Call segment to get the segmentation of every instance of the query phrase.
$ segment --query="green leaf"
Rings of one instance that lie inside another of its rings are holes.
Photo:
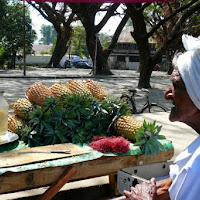
[[[158,135],[158,139],[165,139],[167,138],[163,135]]]
[[[147,140],[143,139],[139,141],[138,140],[135,144],[134,142],[134,146],[141,146],[145,144],[147,142],[145,141]]]
[[[147,157],[150,153],[149,145],[148,142],[144,145],[145,147],[145,151],[143,152],[146,156]]]

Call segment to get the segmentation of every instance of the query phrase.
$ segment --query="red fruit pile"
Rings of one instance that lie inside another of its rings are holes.
[[[125,153],[129,151],[130,150],[129,148],[130,142],[123,137],[119,136],[120,137],[111,136],[113,137],[107,137],[109,138],[102,136],[94,136],[93,141],[88,145],[92,148],[103,153],[115,152],[116,153]]]

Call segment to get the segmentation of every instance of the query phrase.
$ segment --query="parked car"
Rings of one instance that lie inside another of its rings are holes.
[[[64,68],[72,68],[73,65],[71,64],[73,63],[68,60],[67,59],[64,63]]]
[[[92,69],[92,66],[87,63],[87,61],[80,61],[76,62],[76,63],[75,67],[78,68],[88,69]]]

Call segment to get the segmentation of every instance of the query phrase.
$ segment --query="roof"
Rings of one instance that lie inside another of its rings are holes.
[[[50,52],[50,51],[52,47],[52,45],[33,45],[33,50],[35,54],[41,54],[41,52]]]
[[[132,30],[133,32],[133,27],[131,26],[129,27],[128,27],[122,30],[122,31],[118,39],[118,43],[133,43],[133,42],[135,43],[133,38],[131,34]],[[156,43],[154,39],[151,37],[149,39],[149,43]]]
[[[129,27],[128,27],[123,30],[122,31],[118,39],[118,42],[121,43],[128,43],[126,42],[131,43],[134,41],[134,40],[130,32],[133,31],[133,27],[131,26]]]

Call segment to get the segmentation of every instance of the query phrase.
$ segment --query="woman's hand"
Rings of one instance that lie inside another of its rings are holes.
[[[152,178],[150,182],[149,183],[143,182],[141,184],[137,184],[135,187],[131,187],[131,191],[130,192],[125,190],[124,193],[125,197],[126,195],[126,200],[154,200],[156,196],[156,183],[155,178]]]

